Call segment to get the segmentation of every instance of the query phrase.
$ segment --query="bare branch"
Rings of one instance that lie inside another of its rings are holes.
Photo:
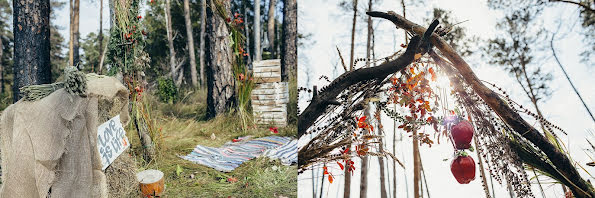
[[[373,79],[384,79],[390,74],[394,73],[403,69],[414,61],[414,57],[415,53],[425,53],[419,50],[420,46],[427,50],[429,43],[428,38],[438,25],[438,21],[436,19],[428,29],[428,33],[421,33],[424,37],[417,36],[411,39],[411,42],[404,53],[396,59],[382,64],[376,67],[362,68],[353,71],[347,72],[338,77],[325,88],[323,92],[319,93],[317,97],[313,97],[311,102],[305,110],[299,115],[298,122],[298,138],[305,134],[307,129],[324,113],[327,107],[335,101],[337,96],[348,87],[362,81],[365,81]]]

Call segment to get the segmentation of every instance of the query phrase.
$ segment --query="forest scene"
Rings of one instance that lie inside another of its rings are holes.
[[[550,0],[509,1],[493,0],[478,1],[356,0],[313,1],[303,0],[299,7],[300,33],[306,36],[300,41],[298,75],[299,106],[298,126],[298,181],[299,197],[561,197],[594,197],[593,181],[595,119],[592,112],[594,102],[593,58],[595,42],[595,1],[587,0],[566,1]]]
[[[2,173],[0,197],[297,197],[297,166],[293,160],[280,155],[280,148],[292,148],[297,162],[297,153],[291,143],[296,136],[297,112],[297,0],[62,0],[20,1],[0,0],[0,94]],[[209,154],[200,153],[200,149],[208,149]]]

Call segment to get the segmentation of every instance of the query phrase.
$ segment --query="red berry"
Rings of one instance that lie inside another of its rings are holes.
[[[468,121],[464,120],[462,120],[451,128],[451,134],[455,144],[456,149],[469,149],[471,145],[471,141],[473,137],[473,127]]]
[[[469,156],[459,156],[451,162],[451,171],[456,180],[461,184],[467,184],[474,180],[475,178],[475,163],[473,159]]]

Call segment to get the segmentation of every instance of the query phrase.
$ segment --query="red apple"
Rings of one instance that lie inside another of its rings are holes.
[[[451,171],[456,180],[461,184],[467,184],[474,180],[475,178],[475,163],[473,159],[469,156],[459,156],[451,162]]]
[[[473,137],[474,132],[472,131],[474,130],[472,124],[465,120],[462,120],[451,128],[451,134],[455,144],[456,149],[469,149],[471,145],[471,141]]]

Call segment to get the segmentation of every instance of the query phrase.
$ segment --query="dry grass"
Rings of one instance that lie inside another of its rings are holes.
[[[166,196],[173,197],[274,197],[282,196],[291,197],[297,197],[297,166],[283,166],[277,161],[272,161],[267,158],[259,158],[248,161],[230,173],[223,173],[207,167],[184,160],[177,156],[189,154],[197,144],[217,147],[232,139],[243,136],[263,137],[272,135],[289,136],[296,136],[297,132],[295,126],[279,128],[279,134],[272,134],[266,125],[245,130],[241,130],[241,123],[238,116],[232,115],[220,116],[207,121],[203,120],[205,111],[204,92],[195,92],[181,96],[182,100],[176,104],[167,104],[159,102],[153,96],[149,96],[145,99],[152,105],[152,116],[156,121],[156,127],[162,129],[159,137],[154,138],[158,146],[158,153],[154,160],[145,165],[140,169],[157,169],[165,172],[166,190]],[[128,129],[128,135],[132,144],[132,150],[140,161],[138,136],[135,130]],[[227,182],[228,177],[235,177],[238,181],[233,183]],[[211,134],[215,134],[216,139],[211,139]]]

